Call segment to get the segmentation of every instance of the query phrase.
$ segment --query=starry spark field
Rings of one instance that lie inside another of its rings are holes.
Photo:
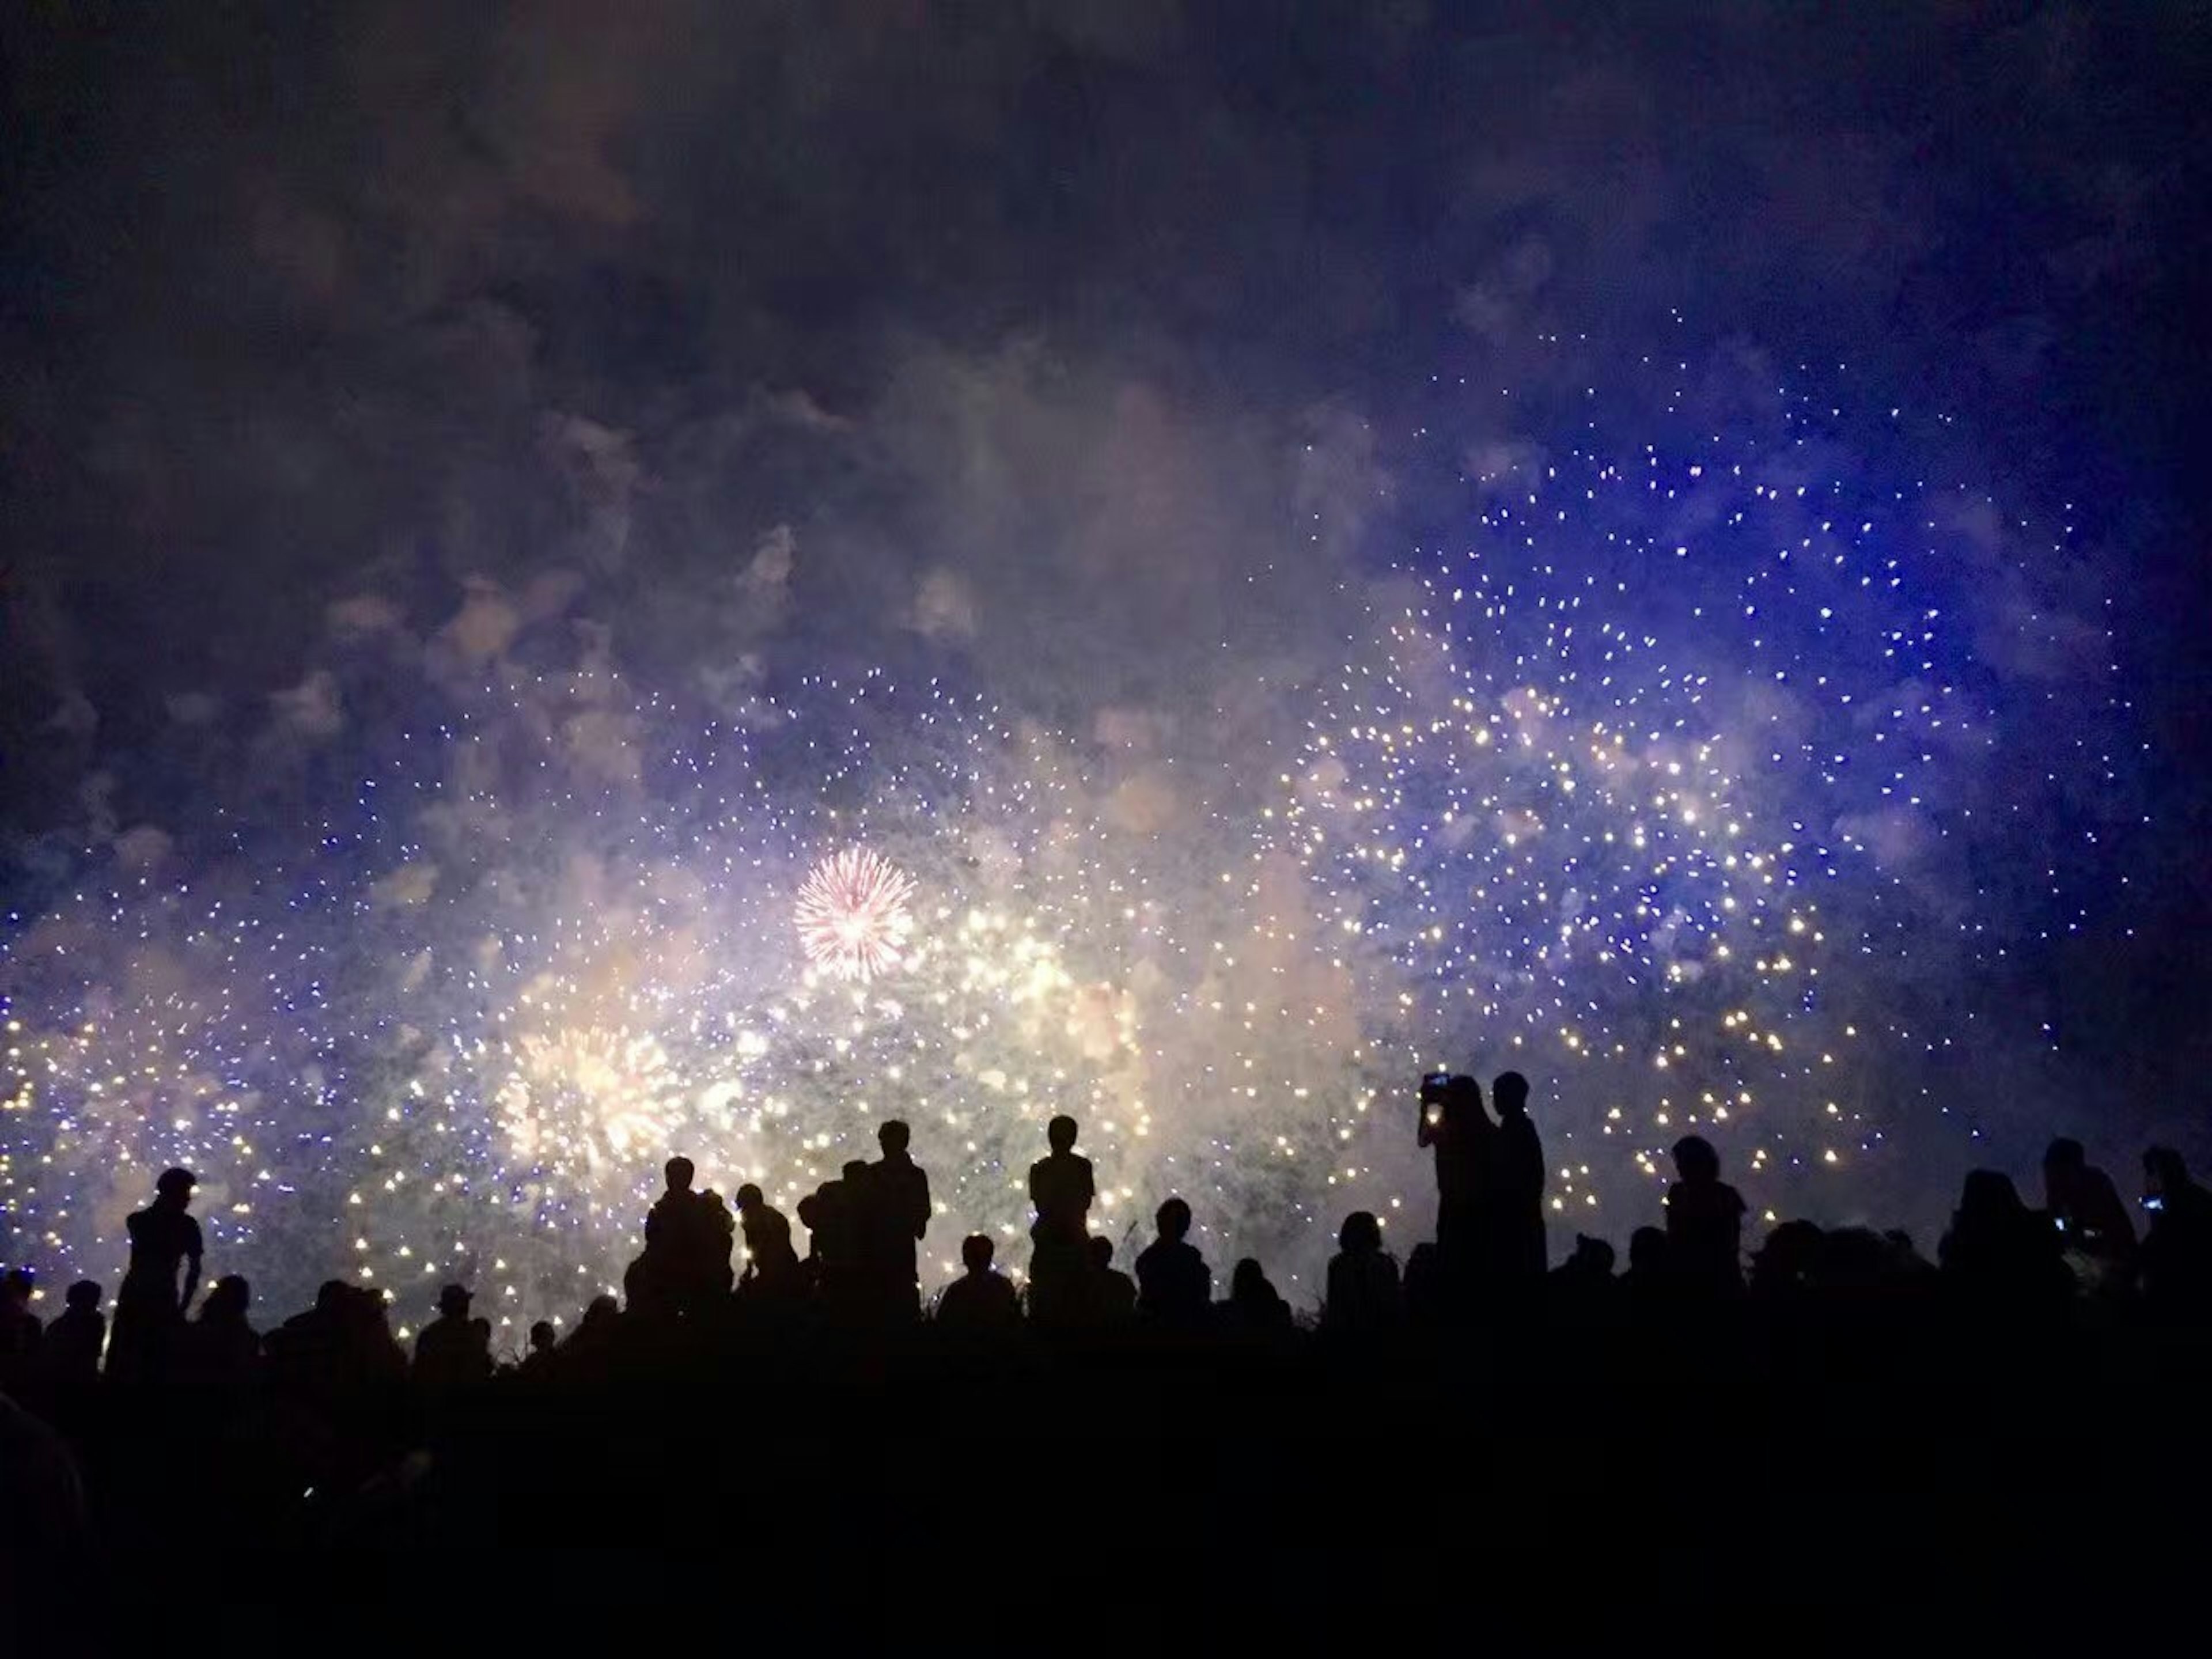
[[[7,1030],[0,1160],[9,1255],[55,1281],[120,1273],[124,1218],[172,1162],[196,1170],[211,1273],[248,1273],[267,1311],[291,1310],[331,1275],[384,1285],[414,1320],[449,1279],[473,1283],[514,1335],[616,1284],[672,1151],[725,1192],[750,1179],[786,1209],[903,1117],[939,1207],[923,1255],[929,1287],[951,1277],[963,1233],[988,1229],[1015,1269],[1026,1257],[1025,1173],[1051,1115],[1073,1112],[1102,1178],[1097,1228],[1133,1245],[1170,1191],[1192,1200],[1215,1272],[1258,1253],[1302,1300],[1345,1211],[1375,1208],[1401,1254],[1427,1229],[1430,1182],[1411,1145],[1411,1079],[1431,1066],[1528,1073],[1550,1159],[1555,1247],[1577,1227],[1616,1237],[1654,1217],[1668,1144],[1692,1127],[1713,1138],[1755,1212],[1849,1217],[1898,1190],[1900,1162],[1968,1136],[1936,1077],[1963,1051],[2034,1049],[2044,1038],[1929,988],[2051,932],[2094,925],[2095,847],[2020,856],[2023,830],[2078,809],[2116,775],[2124,713],[2107,634],[2038,599],[1993,505],[1919,484],[1875,489],[1802,418],[1763,444],[1712,434],[1498,453],[1467,464],[1453,521],[1346,593],[1341,663],[1281,694],[1272,742],[1195,766],[1167,824],[1117,812],[1097,747],[941,684],[807,679],[737,721],[705,721],[605,672],[507,676],[356,758],[349,811],[257,825],[205,853],[91,860],[49,901],[10,915],[0,956]],[[2071,679],[2029,672],[2062,645],[2090,659]]]

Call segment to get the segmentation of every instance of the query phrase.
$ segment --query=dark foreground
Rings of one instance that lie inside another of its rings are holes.
[[[58,1540],[11,1553],[6,1589],[19,1646],[41,1625],[54,1652],[380,1650],[437,1632],[434,1647],[624,1650],[685,1631],[719,1646],[767,1638],[824,1653],[882,1640],[983,1650],[1146,1650],[1203,1632],[1316,1641],[1435,1634],[1465,1647],[1510,1631],[1583,1646],[1751,1641],[1796,1645],[1846,1625],[1932,1636],[1937,1621],[2094,1620],[2160,1641],[2192,1622],[2206,1573],[2212,1354],[2203,1337],[2087,1305],[2014,1311],[1932,1295],[1909,1300],[1492,1318],[1477,1333],[1345,1347],[1301,1336],[1273,1341],[1036,1340],[969,1349],[935,1340],[754,1343],[688,1328],[635,1329],[587,1361],[354,1421],[354,1444],[316,1443],[267,1402],[110,1401],[77,1429],[97,1525],[82,1553]]]

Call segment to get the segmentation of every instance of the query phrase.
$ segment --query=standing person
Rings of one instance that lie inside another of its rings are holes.
[[[739,1225],[748,1260],[738,1287],[741,1293],[751,1300],[789,1301],[796,1298],[802,1291],[799,1264],[793,1244],[789,1221],[781,1212],[769,1205],[759,1186],[746,1182],[737,1190],[736,1200]]]
[[[32,1273],[17,1267],[0,1278],[0,1389],[17,1381],[40,1350],[42,1322],[29,1310],[36,1284]]]
[[[1720,1180],[1720,1159],[1715,1148],[1701,1136],[1691,1135],[1681,1138],[1671,1150],[1678,1176],[1666,1194],[1667,1258],[1674,1283],[1691,1294],[1729,1294],[1742,1290],[1741,1235],[1746,1206],[1739,1194]]]
[[[2154,1146],[2144,1152],[2145,1188],[2142,1201],[2150,1218],[2141,1249],[2142,1287],[2147,1303],[2160,1315],[2194,1320],[2212,1317],[2212,1194],[2191,1177],[2181,1153],[2171,1148]]]
[[[909,1155],[910,1129],[905,1122],[892,1119],[879,1127],[878,1139],[884,1157],[869,1169],[864,1221],[873,1302],[888,1324],[909,1323],[919,1316],[920,1306],[916,1245],[924,1235],[932,1209],[927,1176]]]
[[[41,1366],[48,1386],[80,1396],[96,1385],[101,1353],[106,1338],[107,1321],[101,1310],[103,1287],[95,1280],[79,1280],[68,1288],[64,1311],[47,1327],[41,1349]]]
[[[1494,1080],[1492,1096],[1499,1124],[1491,1170],[1494,1184],[1490,1207],[1496,1253],[1492,1266],[1500,1283],[1528,1290],[1540,1281],[1548,1267],[1542,1203],[1545,1173],[1540,1142],[1526,1106],[1530,1086],[1521,1073],[1508,1071]]]
[[[1434,1150],[1437,1187],[1437,1253],[1442,1271],[1454,1282],[1462,1286],[1480,1279],[1486,1264],[1484,1208],[1492,1183],[1489,1173],[1496,1149],[1497,1128],[1484,1109],[1479,1084],[1470,1077],[1431,1073],[1422,1079],[1417,1146]]]
[[[2089,1289],[2124,1291],[2132,1289],[2136,1269],[2136,1240],[2133,1224],[2109,1175],[2088,1163],[2081,1142],[2069,1137],[2051,1140],[2043,1160],[2045,1206],[2066,1255],[2081,1265]]]
[[[977,1234],[963,1240],[962,1258],[965,1273],[945,1289],[938,1300],[935,1323],[942,1331],[958,1336],[1000,1336],[1020,1328],[1021,1311],[1018,1295],[1012,1284],[992,1268],[994,1244],[988,1235]]]
[[[633,1302],[645,1308],[679,1313],[697,1312],[711,1297],[727,1293],[732,1282],[730,1258],[736,1231],[735,1222],[717,1193],[693,1191],[696,1169],[690,1159],[680,1156],[669,1159],[664,1169],[665,1190],[648,1213],[645,1225],[645,1249],[627,1273]]]
[[[1349,1215],[1340,1231],[1339,1252],[1328,1263],[1322,1328],[1330,1337],[1370,1339],[1396,1330],[1401,1320],[1402,1304],[1398,1265],[1384,1249],[1380,1222],[1372,1212],[1361,1211]]]
[[[1091,1162],[1073,1152],[1079,1127],[1074,1118],[1061,1114],[1048,1123],[1048,1156],[1031,1164],[1029,1179],[1030,1195],[1036,1214],[1031,1229],[1030,1307],[1032,1316],[1046,1322],[1073,1322],[1083,1316],[1089,1268],[1087,1213],[1096,1194]]]
[[[469,1317],[472,1295],[464,1285],[447,1285],[439,1294],[437,1316],[417,1335],[412,1376],[418,1388],[432,1396],[447,1395],[483,1382],[492,1376],[493,1365],[489,1351],[489,1323]]]
[[[1199,1251],[1187,1241],[1194,1218],[1188,1204],[1177,1195],[1166,1200],[1157,1213],[1158,1238],[1139,1255],[1135,1266],[1139,1291],[1137,1310],[1139,1319],[1161,1328],[1201,1329],[1209,1319],[1212,1297],[1212,1274]]]
[[[184,1324],[184,1310],[198,1290],[204,1250],[200,1228],[187,1210],[197,1179],[187,1169],[170,1168],[158,1178],[155,1202],[127,1218],[131,1254],[119,1291],[107,1362],[109,1375],[133,1382],[160,1380],[170,1367]],[[181,1291],[179,1284],[179,1267],[184,1268]]]

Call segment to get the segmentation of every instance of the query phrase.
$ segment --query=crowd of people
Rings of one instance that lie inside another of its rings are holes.
[[[221,1462],[235,1508],[282,1510],[303,1494],[369,1489],[453,1425],[544,1389],[599,1379],[639,1353],[857,1350],[929,1346],[975,1358],[1021,1349],[1093,1352],[1113,1342],[1150,1352],[1405,1355],[1431,1341],[1489,1341],[1510,1328],[1657,1329],[1856,1298],[1997,1311],[2008,1317],[2092,1308],[2166,1328],[2212,1328],[2212,1199],[2170,1148],[2144,1154],[2140,1231],[2117,1185],[2073,1139],[2054,1140],[2044,1162],[2039,1209],[1997,1170],[1972,1172],[1931,1262],[1901,1233],[1785,1222],[1746,1252],[1746,1208],[1709,1141],[1689,1134],[1672,1147],[1675,1175],[1659,1216],[1632,1235],[1623,1270],[1605,1240],[1578,1236],[1553,1267],[1545,1228],[1546,1166],[1524,1079],[1508,1072],[1485,1093],[1473,1078],[1437,1074],[1422,1080],[1415,1136],[1434,1156],[1437,1231],[1399,1261],[1370,1212],[1344,1218],[1318,1308],[1296,1312],[1254,1258],[1234,1262],[1220,1297],[1182,1196],[1158,1205],[1155,1237],[1124,1271],[1090,1221],[1097,1186],[1073,1118],[1055,1117],[1027,1183],[1034,1218],[1025,1279],[1007,1276],[986,1233],[962,1241],[963,1273],[925,1303],[916,1255],[934,1219],[927,1176],[911,1157],[907,1125],[882,1124],[878,1160],[854,1162],[794,1206],[799,1230],[752,1184],[727,1200],[700,1186],[688,1158],[671,1158],[618,1300],[599,1296],[565,1334],[540,1321],[519,1356],[499,1356],[466,1285],[446,1285],[408,1353],[393,1329],[388,1293],[339,1279],[325,1282],[308,1310],[259,1331],[246,1279],[223,1275],[199,1295],[204,1250],[188,1170],[165,1171],[148,1206],[129,1217],[130,1260],[108,1320],[99,1283],[73,1283],[46,1321],[27,1268],[0,1278],[0,1412],[14,1470],[85,1468],[95,1489],[146,1426],[191,1423],[193,1435],[252,1449]]]

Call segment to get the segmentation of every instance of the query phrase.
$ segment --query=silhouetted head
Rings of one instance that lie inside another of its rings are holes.
[[[748,1182],[739,1186],[735,1195],[735,1206],[740,1212],[748,1212],[764,1205],[764,1194],[757,1184]]]
[[[2086,1148],[2076,1139],[2063,1137],[2051,1140],[2044,1156],[2043,1166],[2046,1174],[2055,1171],[2079,1173],[2087,1168]]]
[[[910,1143],[910,1127],[901,1120],[888,1120],[879,1126],[878,1134],[878,1146],[888,1157],[905,1153]]]
[[[1525,1110],[1529,1091],[1526,1079],[1517,1072],[1509,1071],[1499,1075],[1493,1083],[1492,1097],[1500,1116]]]
[[[663,1168],[667,1188],[672,1192],[690,1192],[696,1176],[696,1167],[690,1159],[680,1156],[670,1158]]]
[[[351,1288],[344,1280],[325,1280],[319,1286],[314,1303],[314,1309],[319,1313],[331,1314],[343,1310],[349,1298]]]
[[[4,1276],[0,1276],[0,1303],[19,1309],[27,1305],[34,1288],[34,1278],[29,1271],[19,1268],[9,1271]]]
[[[531,1325],[528,1334],[529,1348],[534,1352],[543,1352],[554,1347],[556,1338],[555,1328],[549,1320],[538,1320]]]
[[[1479,1083],[1472,1076],[1455,1075],[1449,1079],[1443,1091],[1443,1108],[1445,1122],[1465,1122],[1483,1116],[1483,1098]]]
[[[994,1243],[987,1234],[976,1233],[963,1239],[961,1249],[963,1264],[969,1273],[978,1273],[989,1270],[994,1255]]]
[[[868,1166],[865,1160],[855,1159],[846,1162],[842,1167],[842,1176],[847,1182],[858,1182],[866,1176]]]
[[[796,1206],[796,1213],[800,1224],[811,1232],[815,1229],[818,1214],[818,1206],[816,1194],[810,1194],[800,1198]]]
[[[1698,1184],[1718,1180],[1721,1166],[1717,1152],[1704,1137],[1693,1134],[1683,1137],[1672,1147],[1672,1155],[1680,1179],[1686,1183]]]
[[[1156,1224],[1159,1236],[1164,1239],[1179,1241],[1186,1237],[1192,1224],[1193,1216],[1188,1204],[1177,1195],[1164,1201],[1156,1213]]]
[[[438,1299],[437,1306],[441,1314],[453,1317],[465,1316],[472,1299],[471,1294],[466,1288],[459,1285],[447,1285],[441,1289]]]
[[[1971,1171],[1964,1181],[1959,1208],[1960,1218],[1970,1220],[2009,1218],[2025,1212],[2025,1206],[2010,1177],[2000,1171],[1984,1169]]]
[[[1577,1269],[1597,1277],[1610,1277],[1616,1261],[1616,1254],[1613,1246],[1604,1239],[1578,1234],[1570,1260]]]
[[[1349,1213],[1340,1228],[1338,1242],[1339,1250],[1347,1255],[1364,1255],[1379,1253],[1382,1248],[1382,1231],[1378,1219],[1372,1212],[1360,1211]]]
[[[2164,1198],[2185,1190],[2190,1183],[2185,1161],[2179,1151],[2165,1146],[2153,1146],[2143,1153],[2147,1196]]]
[[[1103,1272],[1110,1267],[1113,1256],[1113,1248],[1110,1239],[1103,1235],[1094,1235],[1088,1237],[1087,1250],[1090,1261],[1094,1270]]]
[[[65,1305],[70,1310],[83,1312],[97,1311],[104,1294],[102,1285],[97,1281],[84,1279],[71,1284],[65,1294]]]
[[[1060,1114],[1050,1120],[1047,1127],[1047,1136],[1049,1147],[1054,1153],[1066,1153],[1072,1150],[1077,1139],[1079,1127],[1074,1117]]]
[[[1644,1226],[1633,1230],[1629,1243],[1629,1262],[1632,1272],[1648,1273],[1658,1272],[1664,1267],[1668,1250],[1668,1238],[1663,1230],[1655,1226]]]
[[[619,1319],[619,1305],[613,1295],[603,1293],[592,1298],[585,1310],[580,1322],[583,1328],[596,1328]]]
[[[197,1184],[196,1177],[190,1170],[181,1168],[172,1168],[164,1171],[156,1181],[156,1193],[160,1198],[178,1207],[181,1207],[187,1204]]]
[[[1233,1271],[1231,1281],[1231,1299],[1241,1302],[1255,1299],[1267,1299],[1273,1290],[1257,1259],[1247,1257],[1237,1261]]]
[[[243,1275],[231,1274],[221,1278],[210,1291],[202,1313],[214,1312],[219,1316],[243,1317],[251,1306],[252,1294],[249,1282]]]

